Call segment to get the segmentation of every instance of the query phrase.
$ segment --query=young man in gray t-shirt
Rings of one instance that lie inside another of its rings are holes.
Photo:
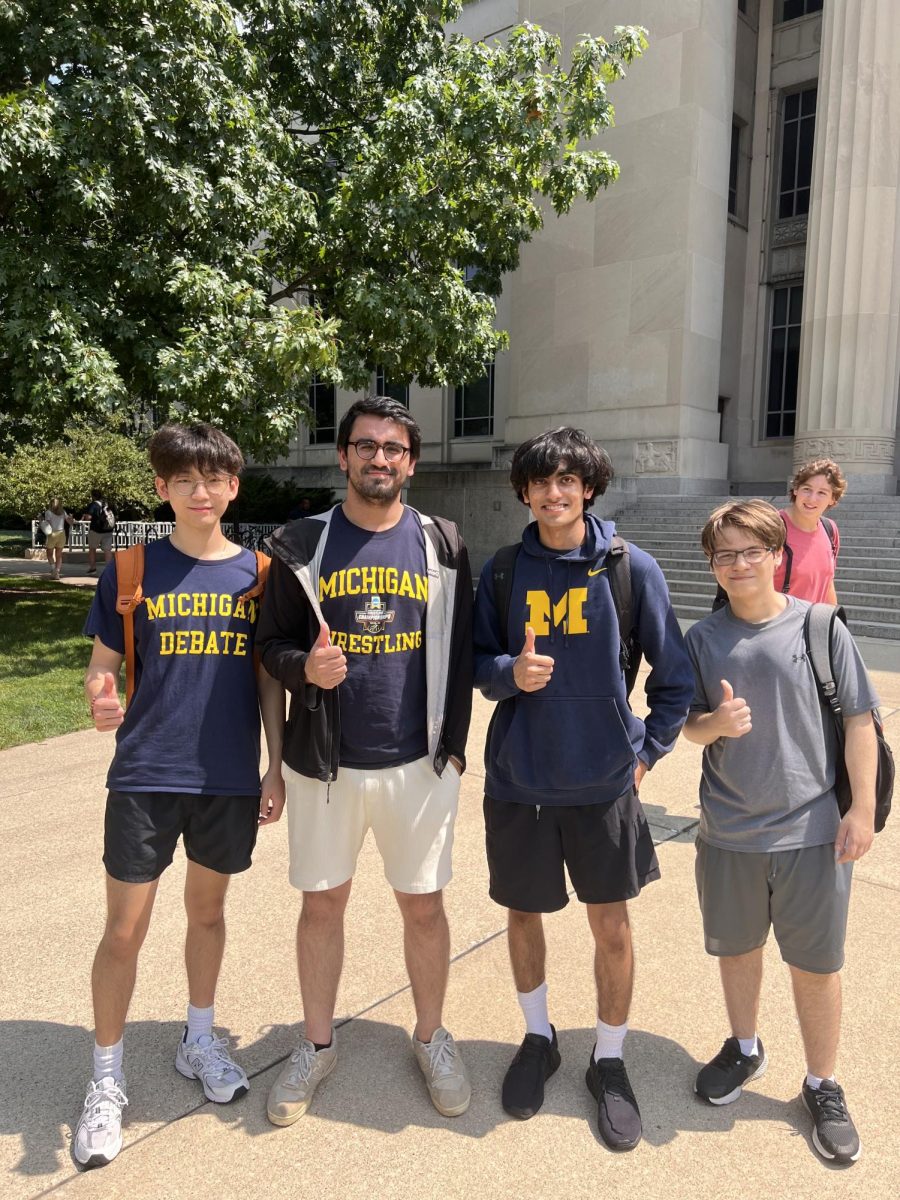
[[[878,702],[857,649],[846,627],[836,621],[832,654],[838,695],[844,713],[845,757],[854,799],[848,813],[841,819],[833,792],[838,748],[831,719],[823,710],[805,647],[804,619],[809,603],[775,591],[773,579],[782,557],[785,529],[777,511],[765,501],[732,501],[713,511],[702,533],[702,545],[729,603],[691,628],[685,638],[695,671],[695,693],[684,735],[704,748],[696,877],[707,952],[718,957],[732,1036],[697,1076],[695,1091],[712,1104],[727,1104],[739,1098],[743,1084],[764,1074],[768,1062],[756,1029],[762,974],[762,953],[771,925],[790,972],[808,1066],[801,1097],[813,1120],[813,1143],[821,1155],[833,1161],[852,1162],[860,1156],[860,1142],[834,1073],[841,1012],[840,980],[852,865],[868,851],[873,841],[877,752],[872,712]]]

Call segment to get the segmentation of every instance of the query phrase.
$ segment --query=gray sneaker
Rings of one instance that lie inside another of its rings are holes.
[[[185,1035],[179,1043],[175,1063],[176,1069],[187,1078],[200,1080],[207,1099],[216,1103],[228,1103],[246,1094],[249,1090],[249,1081],[245,1072],[230,1056],[227,1039],[204,1034],[194,1043],[188,1045],[185,1041],[187,1031],[185,1027]]]
[[[292,1053],[269,1092],[267,1104],[268,1121],[278,1126],[290,1126],[306,1113],[318,1086],[333,1070],[337,1061],[336,1036],[333,1031],[330,1046],[317,1051],[313,1042],[302,1037],[298,1046]]]
[[[118,1154],[122,1147],[122,1110],[128,1103],[124,1079],[118,1080],[110,1076],[89,1083],[82,1113],[77,1123],[73,1139],[72,1152],[77,1163],[86,1168],[108,1165]]]
[[[412,1035],[412,1042],[416,1057],[425,1079],[431,1099],[438,1112],[447,1117],[462,1115],[467,1109],[471,1098],[471,1088],[466,1068],[452,1035],[444,1027],[439,1027],[433,1034],[430,1042],[424,1043]]]

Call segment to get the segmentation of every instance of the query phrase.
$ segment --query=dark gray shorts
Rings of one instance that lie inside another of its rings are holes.
[[[785,963],[811,973],[832,974],[842,967],[853,863],[835,864],[833,843],[813,847],[761,853],[747,853],[717,848],[698,839],[695,869],[707,953],[718,956],[739,956],[765,945],[771,925]]]

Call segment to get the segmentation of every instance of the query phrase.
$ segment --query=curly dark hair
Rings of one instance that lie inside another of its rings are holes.
[[[584,485],[593,489],[592,495],[584,500],[585,511],[592,505],[595,497],[604,494],[613,476],[612,464],[608,454],[585,431],[572,427],[564,426],[543,433],[521,444],[515,451],[511,466],[510,481],[520,501],[526,504],[525,493],[531,480],[552,476],[561,467],[579,476]]]

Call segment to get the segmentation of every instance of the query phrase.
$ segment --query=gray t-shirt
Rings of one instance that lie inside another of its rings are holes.
[[[720,738],[703,749],[700,838],[715,847],[748,852],[763,852],[827,844],[836,835],[839,819],[834,791],[837,744],[832,722],[819,700],[812,668],[806,656],[803,629],[808,602],[788,596],[785,611],[769,621],[756,625],[737,619],[726,605],[692,627],[684,638],[695,670],[695,692],[691,712],[712,712],[722,700],[721,680],[726,679],[751,708],[752,730],[741,738]],[[833,651],[835,682],[845,718],[877,708],[878,701],[856,645],[844,625],[836,621]]]

